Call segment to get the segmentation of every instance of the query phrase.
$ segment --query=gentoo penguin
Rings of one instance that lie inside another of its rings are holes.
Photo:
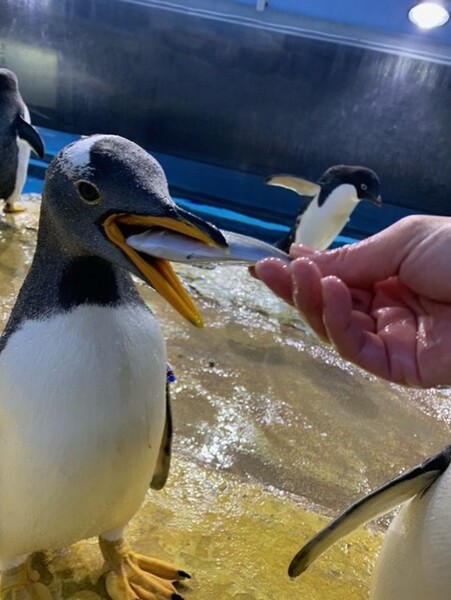
[[[9,213],[22,212],[22,208],[16,204],[20,196],[26,178],[30,152],[30,148],[42,159],[45,153],[42,139],[30,123],[30,116],[29,111],[20,94],[16,75],[8,69],[0,68],[0,199],[4,200],[4,210]]]
[[[375,172],[370,169],[359,166],[335,165],[326,170],[316,183],[291,175],[274,175],[265,180],[268,185],[286,188],[311,198],[301,209],[295,220],[291,229],[287,235],[276,243],[277,247],[287,252],[292,243],[301,243],[316,250],[325,250],[334,240],[349,220],[351,214],[361,200],[368,200],[378,206],[381,206],[380,187],[380,181]]]
[[[94,135],[66,147],[51,162],[45,180],[36,250],[31,266],[0,341],[0,561],[2,572],[0,595],[3,600],[46,600],[49,593],[30,570],[27,557],[36,550],[62,547],[92,536],[99,536],[100,549],[105,560],[106,586],[112,600],[176,600],[181,598],[172,582],[187,577],[186,573],[166,563],[135,553],[125,541],[124,528],[139,508],[149,486],[158,489],[164,485],[170,463],[171,419],[166,381],[166,348],[156,318],[140,298],[130,274],[140,277],[164,297],[189,321],[201,326],[201,316],[168,262],[136,251],[127,244],[127,238],[153,228],[181,234],[195,242],[226,249],[227,244],[220,230],[176,206],[169,196],[166,179],[160,165],[138,145],[118,136]]]
[[[451,468],[451,445],[439,454],[385,484],[351,506],[307,543],[294,557],[289,568],[289,576],[295,577],[301,574],[323,553],[336,542],[367,522],[388,512],[400,504],[406,502],[388,528],[374,572],[371,589],[371,600],[448,600],[451,596],[451,510]]]

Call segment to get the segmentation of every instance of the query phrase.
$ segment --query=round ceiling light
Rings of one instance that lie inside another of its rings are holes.
[[[408,14],[409,20],[422,29],[432,29],[443,25],[448,21],[450,16],[448,11],[443,4],[439,2],[429,1],[421,2],[410,9]]]

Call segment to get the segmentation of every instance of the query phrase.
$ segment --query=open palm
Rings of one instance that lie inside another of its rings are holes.
[[[298,308],[306,322],[320,338],[333,344],[343,357],[379,376],[397,383],[426,387],[451,383],[451,218],[416,216],[404,219],[377,235],[357,244],[328,252],[314,252],[301,246],[293,246],[291,252],[293,261],[288,267],[274,260],[263,261],[256,266],[255,272],[274,292]]]

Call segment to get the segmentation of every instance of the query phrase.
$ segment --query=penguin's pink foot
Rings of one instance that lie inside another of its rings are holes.
[[[52,600],[51,594],[46,586],[39,582],[39,577],[38,573],[30,568],[28,561],[16,566],[3,572],[1,580],[0,591],[0,598],[3,600]]]
[[[185,572],[178,569],[171,564],[160,560],[147,557],[138,553],[133,552],[126,542],[122,539],[112,542],[100,538],[99,543],[102,554],[105,560],[106,586],[109,596],[114,600],[184,600],[172,583],[191,577]]]

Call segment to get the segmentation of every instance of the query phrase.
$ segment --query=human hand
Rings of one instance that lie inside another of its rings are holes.
[[[359,243],[331,251],[315,252],[302,246],[293,245],[291,251],[292,263],[288,266],[273,258],[262,261],[255,266],[255,275],[279,296],[296,307],[308,325],[323,341],[331,343],[344,358],[374,374],[396,383],[422,387],[451,384],[451,217],[413,216],[401,220],[380,233]]]

